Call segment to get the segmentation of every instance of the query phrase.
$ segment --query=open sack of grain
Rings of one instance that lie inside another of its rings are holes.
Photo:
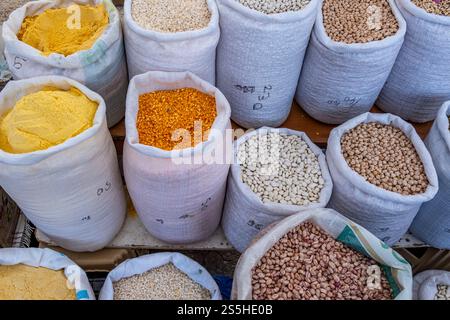
[[[418,274],[414,276],[413,291],[413,300],[450,300],[450,272],[442,270],[428,270]]]
[[[356,116],[369,111],[373,106],[388,77],[403,43],[406,30],[406,23],[396,5],[394,0],[360,0],[356,1],[340,0],[323,0],[317,18],[307,51],[296,95],[296,101],[311,117],[323,122],[333,124],[340,124]]]
[[[125,101],[128,82],[128,78],[119,13],[110,0],[41,0],[29,2],[11,13],[10,17],[3,25],[2,37],[5,43],[5,56],[14,79],[18,80],[47,75],[53,75],[66,76],[82,83],[94,91],[99,93],[106,101],[107,120],[109,128],[117,123],[123,118],[125,111]]]
[[[214,280],[207,270],[193,260],[180,253],[156,253],[128,260],[122,263],[109,273],[101,290],[99,300],[222,300],[219,288]]]
[[[241,257],[236,267],[233,283],[232,298],[239,300],[275,300],[279,299],[304,300],[313,300],[326,299],[330,300],[357,299],[369,300],[388,299],[409,300],[412,296],[412,271],[407,261],[365,229],[349,220],[333,210],[320,208],[310,210],[293,215],[265,229]]]
[[[234,143],[234,160],[228,180],[228,186],[222,222],[222,226],[228,241],[239,251],[243,252],[260,230],[285,217],[309,209],[326,207],[331,196],[332,188],[332,183],[325,157],[321,149],[314,145],[305,133],[286,129],[262,128],[244,135]]]
[[[333,191],[330,201],[329,206],[367,229],[389,245],[393,245],[406,233],[422,204],[434,198],[438,191],[439,185],[437,174],[430,154],[423,142],[416,132],[413,126],[400,118],[391,114],[380,114],[366,113],[350,120],[338,127],[332,130],[328,142],[328,148],[326,153],[328,165],[333,181]]]
[[[125,218],[126,204],[116,151],[106,123],[105,103],[101,96],[75,81],[64,77],[48,76],[16,81],[10,81],[0,94],[0,185],[18,205],[31,222],[58,245],[73,251],[96,251],[107,245],[119,231]]]
[[[154,236],[169,243],[189,243],[207,239],[217,228],[221,219],[227,179],[230,165],[226,160],[227,150],[232,144],[232,136],[226,132],[230,125],[230,106],[226,99],[218,89],[190,72],[149,72],[138,76],[131,80],[127,98],[126,123],[126,139],[124,147],[124,173],[129,193],[138,214],[146,228]]]
[[[217,52],[217,86],[224,94],[230,102],[232,109],[232,119],[241,126],[247,128],[258,128],[263,126],[278,127],[286,120],[290,112],[311,31],[315,21],[319,0],[297,0],[277,1],[278,5],[273,1],[252,0],[254,1],[218,0],[220,19],[221,36]]]
[[[81,268],[64,255],[49,249],[39,249],[35,248],[23,249],[0,249],[0,295],[0,300],[95,300],[94,294],[86,274]]]

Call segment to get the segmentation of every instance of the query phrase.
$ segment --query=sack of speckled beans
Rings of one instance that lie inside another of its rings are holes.
[[[328,142],[328,148],[326,153],[328,165],[333,181],[333,191],[330,201],[329,206],[367,229],[377,237],[389,245],[393,245],[406,233],[422,204],[433,199],[437,193],[439,188],[438,178],[431,155],[411,124],[392,114],[379,114],[367,113],[348,121],[342,125],[332,130]]]
[[[384,111],[398,115],[406,120],[420,123],[434,120],[442,104],[450,99],[450,0],[395,0],[407,24],[407,31],[404,44],[385,86],[380,95],[377,105]]]
[[[57,245],[69,250],[82,252],[99,250],[109,244],[119,231],[125,219],[126,205],[124,190],[115,148],[106,121],[106,106],[102,97],[76,81],[64,77],[46,76],[22,80],[10,81],[0,93],[0,185],[18,205],[28,219]]]
[[[149,232],[157,238],[170,243],[189,243],[207,239],[214,233],[220,222],[225,194],[229,165],[225,158],[227,154],[227,147],[232,145],[232,135],[225,132],[231,127],[230,118],[230,107],[226,99],[218,89],[190,72],[149,72],[135,77],[131,80],[127,98],[126,123],[126,139],[124,147],[124,173],[130,197],[141,220]]]
[[[340,124],[354,117],[369,111],[373,106],[388,77],[403,43],[405,34],[407,28],[406,23],[396,5],[395,0],[360,0],[356,1],[340,0],[324,0],[319,11],[307,51],[295,99],[299,105],[311,116],[317,120],[332,124]]]
[[[11,13],[8,20],[3,24],[2,36],[5,43],[5,56],[14,79],[18,80],[47,75],[65,76],[80,82],[103,97],[106,103],[107,124],[111,127],[123,119],[125,111],[125,101],[128,84],[128,77],[119,12],[110,0],[39,0],[29,2]]]

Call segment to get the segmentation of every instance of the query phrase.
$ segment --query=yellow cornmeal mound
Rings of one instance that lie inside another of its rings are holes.
[[[59,53],[67,56],[82,50],[90,49],[106,28],[109,22],[109,18],[107,13],[103,4],[97,6],[79,5],[80,11],[79,25],[76,20],[77,14],[66,8],[61,8],[49,9],[38,15],[25,18],[22,24],[21,29],[17,35],[18,39],[37,49],[47,56],[53,53]]]
[[[62,270],[57,271],[39,267],[40,268],[23,265],[3,266],[0,266],[0,300],[76,300],[76,293],[74,289],[69,289],[67,285],[67,280]]]
[[[42,90],[22,97],[11,110],[0,116],[0,149],[6,152],[15,154],[32,152],[40,150],[44,150],[64,142],[70,138],[76,136],[92,126],[96,111],[98,107],[98,103],[90,100],[81,92],[74,87],[67,91],[54,88],[46,88]]]

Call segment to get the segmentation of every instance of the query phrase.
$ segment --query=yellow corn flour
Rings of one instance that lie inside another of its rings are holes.
[[[60,8],[48,9],[39,15],[26,17],[17,36],[19,40],[24,42],[40,51],[47,56],[53,53],[59,53],[67,56],[82,50],[90,49],[106,28],[109,22],[109,17],[104,5],[102,4],[96,6],[78,5],[80,15],[76,10],[73,11],[66,8]]]
[[[24,265],[2,266],[0,268],[0,300],[76,300],[76,290],[68,288],[66,278],[62,270],[58,271],[40,267],[33,267]]]
[[[50,147],[58,145],[92,127],[94,118],[98,107],[98,103],[90,100],[81,92],[76,87],[66,91],[54,88],[44,88],[43,90],[27,95],[18,100],[14,107],[3,115],[0,115],[0,149],[6,152],[15,154],[32,152],[40,150],[44,150]]]

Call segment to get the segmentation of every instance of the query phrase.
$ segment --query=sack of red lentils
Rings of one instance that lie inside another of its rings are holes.
[[[394,64],[399,51],[403,43],[406,30],[406,24],[393,0],[336,1],[324,0],[321,5],[306,55],[296,95],[296,101],[310,116],[322,122],[333,124],[340,124],[356,116],[369,111],[373,106]]]
[[[189,243],[207,239],[217,228],[221,219],[230,161],[226,159],[233,143],[230,122],[230,105],[219,90],[190,72],[157,72],[153,71],[135,77],[131,80],[127,98],[126,121],[126,139],[124,147],[124,172],[128,190],[137,212],[144,225],[153,236],[170,243]]]
[[[391,114],[380,114],[366,113],[348,121],[332,131],[329,138],[326,156],[334,187],[329,206],[367,229],[389,245],[393,245],[406,233],[422,204],[434,198],[439,188],[438,177],[430,154],[423,142],[416,132],[413,126],[400,118]]]
[[[232,106],[232,119],[241,126],[247,128],[259,128],[264,126],[278,127],[286,120],[290,112],[305,53],[316,16],[318,1],[300,0],[278,1],[252,1],[218,0],[221,34],[217,55],[217,86],[226,96]]]
[[[130,78],[148,71],[189,71],[215,86],[216,54],[216,48],[220,37],[219,20],[219,14],[215,0],[175,1],[164,1],[126,0],[124,4],[124,24],[125,42]]]
[[[124,50],[119,12],[110,0],[41,0],[31,1],[14,11],[3,25],[2,35],[5,42],[5,57],[15,80],[47,75],[65,76],[80,82],[101,95],[105,99],[107,110],[107,123],[110,128],[124,118],[125,102],[128,80],[128,76]]]
[[[444,102],[450,100],[450,13],[447,1],[419,0],[395,0],[408,26],[404,44],[392,71],[378,99],[377,104],[382,110],[398,115],[406,120],[420,123],[434,120],[440,108]]]
[[[443,105],[438,114],[434,124],[425,142],[431,156],[438,175],[439,183],[439,191],[434,199],[428,202],[423,204],[411,227],[411,232],[423,241],[434,247],[442,249],[450,250],[450,152],[450,127],[449,123],[450,115],[450,101]]]
[[[127,260],[112,270],[108,275],[100,292],[99,300],[221,300],[222,298],[218,285],[208,271],[198,263],[183,254],[175,252],[162,252],[160,253],[150,254]]]
[[[106,246],[120,230],[126,214],[126,201],[115,147],[106,123],[106,105],[101,96],[75,81],[64,77],[52,76],[46,76],[9,82],[0,94],[0,185],[17,204],[29,220],[41,231],[59,246],[74,251],[96,251]],[[82,112],[92,105],[94,109],[88,113]],[[84,125],[85,119],[88,125]]]
[[[331,196],[332,188],[332,181],[328,169],[325,156],[320,148],[313,144],[305,133],[286,129],[262,128],[244,135],[235,142],[234,149],[234,159],[228,181],[228,185],[222,221],[222,226],[227,239],[238,251],[243,252],[261,230],[274,222],[292,214],[309,209],[326,207]]]
[[[412,296],[412,268],[405,259],[365,229],[331,209],[317,208],[298,213],[286,218],[262,231],[259,238],[241,256],[236,267],[233,281],[232,300],[326,300],[380,300],[385,299],[410,300]]]
[[[86,273],[77,265],[66,256],[50,249],[28,248],[6,248],[0,250],[0,279],[2,282],[2,292],[0,292],[0,301],[5,294],[8,300],[60,300],[64,299],[69,300],[95,300],[95,296]],[[13,284],[12,291],[6,292],[8,284]],[[6,266],[9,270],[1,270]],[[62,275],[57,273],[63,271]]]

